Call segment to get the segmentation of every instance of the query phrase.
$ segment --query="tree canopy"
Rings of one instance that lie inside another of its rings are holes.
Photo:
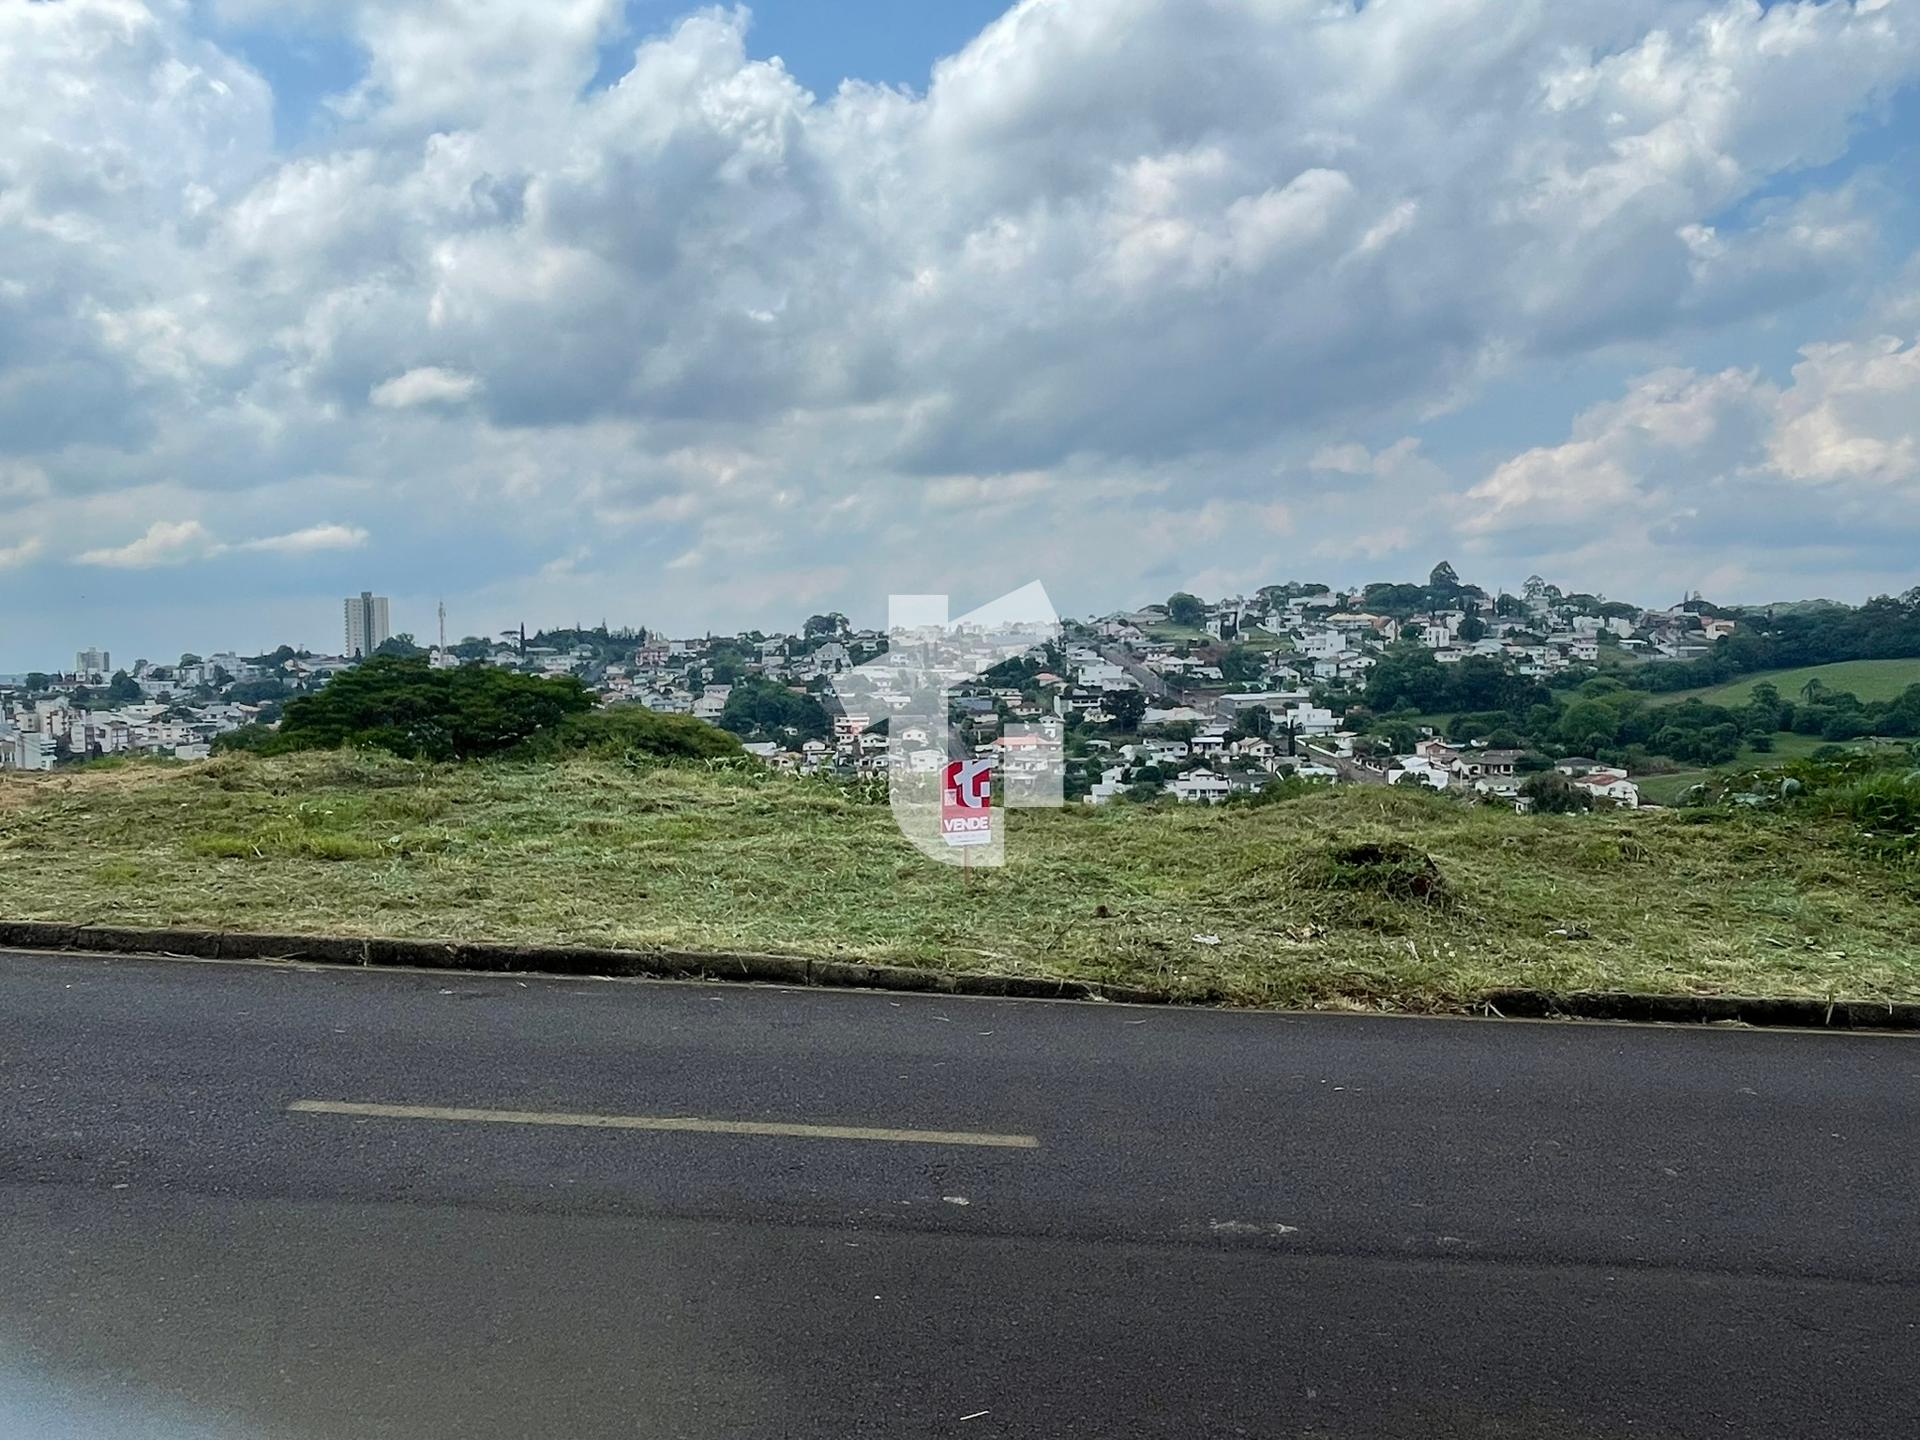
[[[620,705],[573,715],[532,738],[525,748],[530,757],[559,758],[571,755],[590,755],[611,758],[668,758],[713,759],[744,755],[739,738],[691,716],[660,714],[639,705]]]
[[[1176,592],[1165,602],[1169,618],[1173,623],[1186,626],[1197,626],[1204,622],[1206,615],[1206,606],[1200,598],[1188,592]]]
[[[467,759],[503,753],[566,719],[593,709],[593,696],[575,679],[530,677],[487,665],[435,670],[422,658],[378,656],[334,678],[322,692],[290,701],[279,733],[261,748],[269,753],[359,745],[383,749],[405,757],[435,760]]]
[[[747,739],[760,738],[784,742],[792,740],[825,739],[832,729],[829,715],[819,701],[807,695],[797,694],[785,686],[759,678],[748,678],[732,687],[718,723],[724,729]]]

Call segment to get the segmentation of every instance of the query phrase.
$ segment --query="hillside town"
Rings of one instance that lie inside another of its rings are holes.
[[[1695,597],[1658,609],[1564,592],[1535,577],[1517,593],[1486,593],[1440,565],[1425,585],[1379,584],[1346,590],[1292,582],[1208,602],[1184,593],[1137,610],[1067,622],[1054,639],[978,635],[939,679],[951,733],[927,725],[890,738],[883,722],[912,709],[914,688],[886,659],[901,639],[832,614],[811,616],[797,632],[675,638],[645,630],[572,629],[421,646],[389,629],[389,601],[365,592],[344,602],[341,653],[195,654],[115,668],[109,651],[86,650],[68,673],[0,677],[0,766],[28,772],[121,755],[204,760],[232,733],[275,724],[285,705],[376,654],[419,656],[437,669],[482,664],[581,682],[606,706],[638,705],[727,727],[764,763],[791,771],[867,775],[901,763],[932,769],[947,752],[995,758],[1008,778],[1061,784],[1068,798],[1094,805],[1165,795],[1190,804],[1255,794],[1279,780],[1427,787],[1525,806],[1528,776],[1552,769],[1590,805],[1638,807],[1642,793],[1626,767],[1586,755],[1547,755],[1498,735],[1452,734],[1440,716],[1405,715],[1387,725],[1368,702],[1377,666],[1408,655],[1544,686],[1702,658],[1740,623]]]

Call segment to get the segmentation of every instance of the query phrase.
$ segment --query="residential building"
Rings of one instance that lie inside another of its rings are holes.
[[[1183,803],[1200,803],[1217,804],[1225,800],[1232,792],[1232,787],[1227,778],[1205,769],[1197,769],[1188,772],[1167,783],[1164,790]]]
[[[391,637],[389,599],[363,591],[358,597],[348,597],[344,602],[344,656],[355,659],[364,659],[374,654],[383,643]]]
[[[1102,769],[1100,781],[1092,785],[1084,802],[1092,806],[1110,803],[1127,788],[1123,780],[1125,766],[1114,766]]]
[[[7,768],[25,771],[50,771],[55,767],[57,742],[53,736],[39,731],[21,731],[14,736],[7,754]]]
[[[1573,779],[1572,783],[1596,799],[1604,799],[1625,808],[1637,809],[1641,806],[1639,787],[1617,771],[1600,770]]]

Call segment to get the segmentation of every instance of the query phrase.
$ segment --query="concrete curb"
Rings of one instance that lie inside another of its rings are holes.
[[[1647,1023],[1707,1024],[1732,1022],[1752,1026],[1836,1030],[1920,1030],[1920,1004],[1909,1002],[1877,1002],[1784,997],[1737,997],[1674,996],[1625,992],[1583,992],[1561,995],[1535,990],[1511,989],[1488,992],[1483,1003],[1492,1013],[1509,1018],[1569,1018]]]
[[[204,959],[283,960],[345,966],[631,978],[685,979],[846,988],[997,998],[1054,999],[1141,1004],[1221,1004],[1225,998],[1215,993],[1183,994],[1094,982],[952,972],[802,957],[381,938],[343,938],[177,929],[141,929],[0,921],[0,949],[187,956]],[[1465,1012],[1510,1019],[1573,1019],[1697,1025],[1719,1023],[1825,1030],[1920,1031],[1920,1003],[1844,1001],[1798,998],[1673,996],[1624,992],[1553,992],[1517,988],[1489,991]]]
[[[952,972],[776,955],[707,953],[383,938],[343,938],[177,929],[141,929],[0,921],[0,949],[174,955],[205,959],[272,959],[357,967],[403,967],[439,970],[633,978],[696,979],[803,986],[859,988],[969,996],[1147,1003],[1165,1003],[1166,994],[1093,982]]]

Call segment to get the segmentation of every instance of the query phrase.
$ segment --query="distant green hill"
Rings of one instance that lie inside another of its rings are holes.
[[[1744,607],[1744,614],[1765,613],[1777,616],[1803,614],[1812,614],[1831,611],[1840,611],[1852,608],[1845,603],[1823,598],[1776,602],[1762,606]]]
[[[1660,696],[1661,703],[1690,699],[1737,708],[1747,702],[1755,685],[1764,682],[1773,684],[1784,699],[1795,700],[1810,680],[1817,678],[1827,690],[1850,692],[1863,701],[1885,701],[1897,697],[1909,686],[1920,683],[1920,658],[1853,661],[1758,673],[1722,685]]]

